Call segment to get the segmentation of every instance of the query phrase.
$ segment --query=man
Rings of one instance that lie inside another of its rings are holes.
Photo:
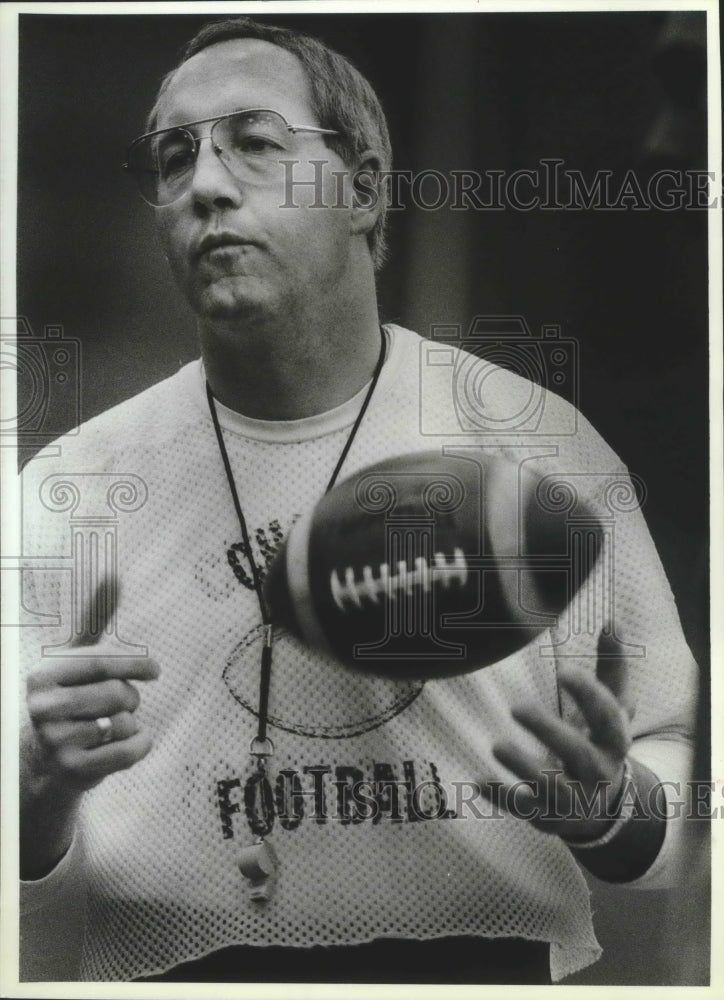
[[[99,584],[79,604],[60,573],[28,573],[26,603],[45,614],[80,611],[73,642],[63,647],[63,629],[25,630],[29,721],[24,731],[21,822],[26,978],[544,982],[580,969],[599,955],[579,862],[601,878],[660,885],[678,826],[667,819],[658,780],[685,781],[695,673],[664,575],[638,509],[621,512],[595,575],[599,583],[615,559],[615,619],[576,633],[565,614],[543,639],[483,672],[427,684],[356,675],[273,629],[260,587],[263,570],[292,524],[335,480],[383,458],[431,447],[420,433],[420,338],[378,320],[374,275],[383,253],[384,195],[378,180],[391,163],[384,116],[370,87],[343,59],[309,38],[242,19],[208,26],[189,45],[182,63],[165,79],[144,135],[130,147],[128,165],[153,206],[172,271],[198,319],[202,361],[83,427],[76,442],[63,441],[60,461],[42,454],[24,474],[25,529],[37,554],[65,553],[80,490],[131,490],[111,558],[107,533],[84,537],[83,567]],[[542,428],[511,441],[482,433],[468,444],[547,474],[577,477],[590,508],[610,516],[605,483],[628,482],[620,462],[579,415],[579,432],[552,446],[571,408],[547,395]],[[452,403],[443,371],[426,373],[426,419],[445,425]],[[518,377],[500,372],[485,406],[494,414],[527,388]],[[602,787],[601,809],[586,815],[573,798],[576,781],[587,797]],[[369,811],[345,799],[345,787],[367,783]],[[491,781],[493,806],[474,792]],[[531,786],[507,794],[517,777]],[[465,800],[449,805],[455,787]]]

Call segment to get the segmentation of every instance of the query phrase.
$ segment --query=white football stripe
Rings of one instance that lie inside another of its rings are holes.
[[[393,600],[400,593],[411,595],[415,586],[419,586],[428,593],[432,582],[439,580],[444,589],[448,589],[453,582],[464,587],[468,578],[468,567],[464,552],[456,547],[449,562],[444,553],[436,552],[434,556],[434,565],[430,566],[423,557],[415,558],[415,569],[408,569],[406,561],[398,561],[396,574],[390,574],[389,566],[386,562],[379,566],[379,573],[376,578],[370,565],[363,566],[361,580],[357,582],[353,567],[345,567],[343,583],[335,569],[330,575],[330,589],[333,600],[340,610],[344,611],[349,603],[361,609],[364,598],[377,604],[381,595]]]
[[[329,656],[334,656],[333,652],[327,641],[313,605],[309,574],[309,541],[314,509],[313,507],[293,525],[287,540],[286,563],[287,579],[292,605],[294,609],[301,634],[306,642]]]

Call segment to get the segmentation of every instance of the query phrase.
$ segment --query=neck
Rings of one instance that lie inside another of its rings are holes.
[[[373,297],[366,309],[350,308],[326,310],[324,316],[306,317],[298,313],[288,318],[249,318],[237,322],[203,323],[200,330],[202,353],[207,380],[216,399],[229,408],[250,417],[267,420],[294,420],[321,413],[340,405],[360,391],[372,376],[380,352],[380,336],[376,302]]]

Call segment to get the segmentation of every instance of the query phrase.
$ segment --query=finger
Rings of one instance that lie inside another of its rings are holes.
[[[101,651],[97,657],[46,658],[42,665],[29,675],[27,685],[29,691],[56,685],[66,686],[87,684],[110,679],[147,681],[157,679],[160,673],[160,669],[156,661],[149,657],[135,657],[103,656]]]
[[[599,680],[612,693],[619,703],[623,705],[631,720],[634,714],[635,706],[629,692],[629,680],[627,664],[623,646],[615,636],[613,627],[610,623],[605,626],[600,635],[598,640],[596,674]]]
[[[40,689],[29,693],[27,701],[29,714],[35,724],[48,722],[98,718],[113,715],[121,711],[134,712],[140,703],[140,696],[136,688],[128,681],[113,679],[92,684],[63,687],[59,686]]]
[[[126,739],[105,744],[92,749],[83,749],[75,747],[64,748],[59,755],[59,761],[64,770],[81,785],[95,782],[108,775],[131,767],[146,756],[152,747],[152,738],[148,730],[143,729]]]
[[[535,820],[540,812],[540,806],[530,786],[524,781],[520,781],[513,784],[491,779],[483,779],[479,785],[480,793],[491,801],[495,806],[503,809],[520,819]]]
[[[603,767],[603,761],[600,754],[587,735],[566,721],[535,706],[516,707],[512,711],[513,718],[527,729],[561,760],[565,771],[568,776],[585,782],[603,780],[610,777]]]
[[[93,645],[101,640],[116,611],[120,589],[119,580],[113,575],[108,575],[102,579],[91,597],[81,608],[79,627],[72,641],[71,645],[78,647]]]
[[[547,796],[547,787],[542,787],[541,777],[542,773],[540,760],[533,754],[510,741],[498,741],[493,746],[492,751],[495,757],[504,767],[530,786],[530,797],[537,800],[544,800]]]
[[[535,761],[512,744],[505,742],[493,746],[494,756],[508,769],[521,778],[511,785],[500,781],[482,782],[479,787],[482,794],[495,805],[522,819],[528,820],[538,829],[550,833],[557,832],[573,813],[573,798],[566,782],[560,780],[560,772],[540,769]]]
[[[571,798],[565,781],[560,781],[561,773],[549,769],[543,770],[539,760],[510,741],[502,741],[493,745],[493,754],[501,764],[530,786],[530,801],[534,801],[539,805],[541,812],[548,813],[548,804],[551,797],[559,812],[570,807]]]
[[[46,746],[54,750],[64,747],[91,749],[98,747],[103,743],[126,739],[140,731],[140,727],[136,714],[124,710],[110,717],[111,727],[105,741],[96,720],[67,720],[47,722],[40,727],[39,736]]]
[[[627,713],[611,691],[587,670],[569,666],[559,669],[559,680],[562,685],[573,697],[590,729],[591,739],[596,745],[619,755],[625,755],[630,747],[631,740]]]

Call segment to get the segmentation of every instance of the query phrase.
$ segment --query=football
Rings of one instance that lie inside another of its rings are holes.
[[[465,673],[499,662],[533,640],[556,622],[593,569],[601,547],[600,522],[578,501],[573,519],[564,483],[550,476],[542,478],[521,463],[472,449],[463,456],[426,452],[396,457],[358,472],[335,487],[296,523],[270,566],[264,586],[272,620],[310,646],[354,668],[393,677],[423,679]]]

